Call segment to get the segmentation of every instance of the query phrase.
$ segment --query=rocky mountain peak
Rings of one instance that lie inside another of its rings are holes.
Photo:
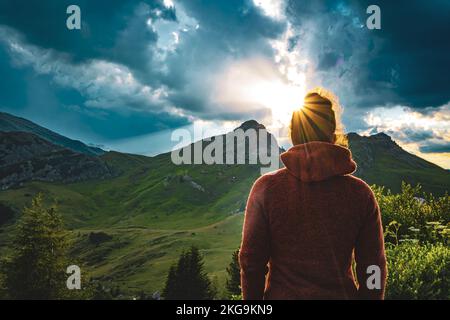
[[[261,124],[255,120],[252,119],[244,122],[237,128],[234,130],[241,129],[244,131],[245,131],[249,129],[254,129],[258,130],[261,129],[265,129],[265,126],[262,124]]]
[[[381,132],[376,134],[375,134],[371,136],[371,139],[379,140],[392,141],[392,138],[390,136],[383,132]]]

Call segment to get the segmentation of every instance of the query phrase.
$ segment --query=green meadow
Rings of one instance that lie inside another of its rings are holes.
[[[21,209],[29,204],[33,196],[42,192],[48,205],[56,203],[62,216],[71,241],[71,257],[89,277],[99,280],[109,287],[118,287],[129,295],[142,291],[151,293],[161,291],[169,268],[183,250],[193,245],[198,246],[205,257],[207,273],[222,287],[225,281],[225,270],[230,261],[232,252],[240,245],[244,208],[249,189],[259,173],[259,167],[242,165],[226,166],[174,166],[167,154],[152,158],[116,153],[110,153],[104,156],[106,161],[121,170],[121,175],[112,179],[70,184],[32,182],[21,188],[0,192],[0,201],[15,210],[18,218]],[[8,254],[8,242],[14,230],[14,222],[8,222],[2,229],[0,236],[2,254]],[[193,186],[192,181],[204,189],[200,190]],[[92,234],[101,236],[93,240]]]

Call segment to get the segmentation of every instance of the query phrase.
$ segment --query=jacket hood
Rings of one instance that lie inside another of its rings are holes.
[[[305,182],[322,181],[335,176],[339,176],[353,173],[356,169],[356,164],[353,160],[350,150],[344,147],[329,143],[328,142],[311,142],[294,146],[287,151],[281,154],[281,159],[289,172],[300,180]]]

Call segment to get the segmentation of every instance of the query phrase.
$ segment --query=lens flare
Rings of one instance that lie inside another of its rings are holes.
[[[260,59],[251,59],[228,65],[217,77],[216,89],[213,93],[215,101],[220,105],[227,106],[227,111],[255,113],[262,110],[269,110],[270,119],[259,119],[266,121],[265,123],[271,127],[285,127],[289,124],[293,111],[302,107],[305,91],[305,75],[299,74],[297,76],[300,81],[292,82],[286,79],[271,62]]]

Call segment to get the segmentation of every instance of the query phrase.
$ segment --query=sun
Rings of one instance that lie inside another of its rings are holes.
[[[283,127],[288,125],[294,111],[302,108],[304,96],[306,91],[304,86],[290,83],[279,78],[273,79],[261,79],[247,85],[247,98],[258,104],[270,109],[271,113],[272,122],[271,126],[276,127]]]
[[[234,108],[238,111],[247,111],[264,109],[269,110],[270,118],[264,120],[273,122],[265,124],[271,127],[279,128],[288,126],[293,112],[302,106],[305,93],[305,75],[298,74],[295,83],[286,79],[273,64],[261,59],[254,59],[252,60],[242,61],[229,66],[220,74],[217,89],[214,93],[215,100],[222,104]],[[236,111],[229,109],[228,111]]]

